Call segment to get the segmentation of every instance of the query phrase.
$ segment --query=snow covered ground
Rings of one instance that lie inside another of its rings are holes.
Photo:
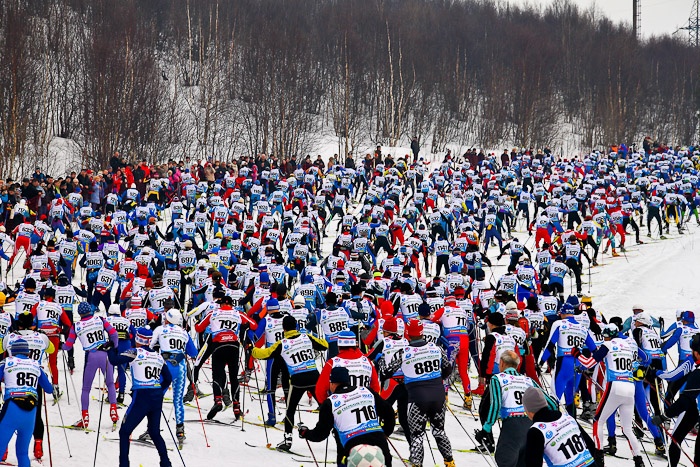
[[[652,315],[664,317],[667,324],[673,322],[676,308],[693,309],[700,300],[696,268],[700,256],[700,250],[694,250],[694,242],[700,238],[700,227],[691,224],[686,234],[637,246],[633,244],[633,237],[629,237],[627,255],[614,258],[606,255],[599,266],[591,270],[593,305],[607,316],[630,316],[632,304],[641,303]],[[279,466],[315,465],[306,442],[295,435],[292,450],[305,457],[278,452],[264,448],[268,442],[274,446],[282,440],[282,429],[265,429],[260,425],[267,414],[266,402],[259,402],[256,388],[246,387],[241,399],[246,420],[255,424],[237,422],[232,426],[210,424],[200,425],[197,407],[186,407],[186,439],[181,461],[168,427],[162,423],[162,433],[170,450],[170,459],[174,466],[185,465],[191,467],[227,465],[275,464]],[[54,466],[93,466],[96,448],[97,466],[118,466],[118,433],[111,432],[108,405],[100,405],[101,392],[96,388],[102,384],[102,380],[94,379],[90,412],[90,432],[62,430],[58,407],[48,404],[48,429],[45,437],[43,465],[49,465],[51,455]],[[472,435],[480,426],[473,416],[453,406],[456,416],[448,413],[446,430],[451,440],[457,465],[488,466],[496,463],[478,454],[458,451],[472,449],[474,445],[461,426]],[[82,384],[81,371],[83,356],[76,351],[77,369],[74,375],[64,374],[64,366],[59,363],[61,388],[65,393],[60,403],[64,423],[69,425],[80,419],[78,400]],[[153,447],[131,443],[131,466],[158,466],[158,455]],[[311,448],[320,464],[325,458],[332,464],[335,458],[335,443],[331,440],[326,447],[326,443],[312,443]],[[618,444],[618,455],[625,459],[607,457],[608,466],[629,466],[632,458],[628,445],[622,440]],[[306,425],[313,426],[318,416],[308,410],[316,406],[305,398],[302,402],[301,418]],[[425,465],[442,465],[442,459],[431,436],[432,451],[426,446]],[[392,442],[404,458],[408,458],[408,446],[401,436],[393,435]],[[175,423],[172,403],[165,403],[163,416],[174,433]],[[200,388],[207,393],[211,392],[209,369],[200,378]],[[199,400],[204,418],[212,403],[212,395]],[[216,417],[220,422],[231,422],[235,418],[229,409]],[[505,271],[505,259],[494,270],[496,279]],[[652,466],[666,465],[666,460],[651,456]],[[10,446],[9,462],[16,463],[13,440]],[[450,391],[450,401],[461,404],[460,395]],[[134,438],[145,430],[145,422],[134,432]],[[526,247],[534,250],[533,239],[528,237]],[[491,248],[490,257],[496,263],[496,248]],[[257,373],[262,388],[264,373],[259,369]],[[644,443],[647,452],[653,452],[652,443]],[[329,251],[331,239],[327,238],[324,250]],[[515,233],[523,241],[528,233]],[[401,465],[401,461],[394,457],[394,466]],[[693,452],[690,444],[684,446],[687,452]],[[284,406],[278,403],[278,413],[282,413]],[[584,284],[583,292],[587,292],[589,284]],[[82,278],[82,270],[74,276]],[[127,409],[120,409],[121,418]],[[15,277],[7,282],[14,285]],[[643,241],[650,240],[642,234]],[[689,464],[686,458],[680,461]],[[477,384],[473,377],[472,386]]]

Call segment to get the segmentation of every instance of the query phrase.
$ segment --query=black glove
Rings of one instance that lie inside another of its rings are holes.
[[[497,260],[500,260],[502,258],[502,254],[500,254],[497,256]]]
[[[493,434],[486,431],[482,429],[475,432],[475,438],[478,443],[490,453],[495,453],[495,444]],[[476,447],[479,449],[479,446]]]
[[[580,356],[581,354],[580,350],[576,347],[573,347],[571,351],[571,355],[575,358],[578,358],[579,354]]]
[[[298,434],[301,439],[305,438],[309,430],[308,427],[305,426],[301,424],[298,427]]]
[[[670,420],[670,418],[663,414],[659,414],[661,415],[656,415],[651,418],[652,423],[657,426],[661,426],[665,422]]]

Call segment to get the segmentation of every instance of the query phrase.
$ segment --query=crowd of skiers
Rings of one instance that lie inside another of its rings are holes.
[[[698,417],[700,337],[692,311],[679,310],[676,322],[667,324],[635,305],[631,317],[602,316],[582,288],[605,253],[625,254],[629,234],[665,239],[673,225],[680,235],[693,218],[698,223],[700,153],[692,148],[630,150],[624,146],[567,160],[545,151],[505,151],[500,157],[472,154],[431,163],[419,156],[420,146],[412,144],[412,155],[395,158],[378,150],[364,159],[281,161],[261,155],[230,163],[173,161],[162,167],[125,163],[116,153],[108,169],[96,174],[86,171],[56,180],[38,171],[20,185],[2,185],[6,216],[0,230],[0,257],[6,282],[0,283],[0,333],[6,357],[0,367],[5,402],[0,417],[0,453],[15,432],[18,464],[27,467],[32,436],[34,458],[43,459],[42,405],[48,392],[60,407],[59,360],[71,375],[76,365],[75,346],[84,351],[80,420],[69,428],[89,431],[91,394],[97,373],[102,374],[112,422],[118,424],[121,406],[128,405],[120,427],[120,466],[128,466],[131,434],[145,418],[149,429],[138,439],[156,446],[163,466],[171,466],[160,426],[165,394],[171,387],[178,447],[185,448],[185,404],[207,401],[199,385],[202,373],[210,374],[214,402],[202,417],[212,421],[229,406],[237,420],[243,418],[241,388],[260,392],[267,402],[265,426],[285,425],[279,450],[291,452],[294,431],[309,443],[334,438],[340,465],[391,465],[397,430],[409,446],[411,466],[422,466],[428,425],[447,467],[455,467],[451,437],[469,437],[482,461],[502,466],[603,466],[605,455],[617,455],[616,430],[619,425],[630,446],[635,467],[649,464],[645,443],[675,467]],[[459,417],[478,414],[481,430],[446,433],[446,416]],[[318,423],[312,428],[294,420],[303,397],[318,401]],[[284,420],[277,421],[278,384],[284,395]],[[678,349],[678,365],[668,362],[670,349]]]

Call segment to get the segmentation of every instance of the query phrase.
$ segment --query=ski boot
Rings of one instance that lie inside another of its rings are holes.
[[[456,467],[455,461],[454,460],[450,460],[448,461],[446,460],[444,461],[445,467]]]
[[[186,392],[183,397],[183,402],[188,403],[192,401],[194,399],[195,393],[193,386],[193,385],[190,384]]]
[[[475,439],[478,444],[477,449],[486,449],[489,453],[493,454],[495,451],[495,444],[493,434],[487,432],[483,430],[475,430]]]
[[[222,398],[221,396],[215,396],[215,399],[214,404],[207,415],[207,419],[210,420],[214,419],[217,413],[218,413],[224,409]]]
[[[68,364],[68,368],[71,375],[74,373],[75,368],[75,364],[74,357],[70,355],[69,355],[67,359]]]
[[[612,257],[618,257],[620,256],[619,253],[617,253],[616,249],[613,248],[612,251]]]
[[[232,402],[228,389],[227,389],[223,391],[222,398],[224,406],[227,408],[230,406],[231,406]]]
[[[610,455],[615,456],[617,451],[616,444],[616,438],[614,437],[608,437],[608,445],[604,447],[602,451],[606,454]]]
[[[651,238],[651,236],[652,236],[650,232],[647,234],[647,237]]]
[[[593,456],[595,462],[595,466],[598,467],[604,467],[604,457],[605,453],[601,450],[597,449],[594,449]]]
[[[626,248],[623,246],[625,245],[621,245],[620,247],[620,251],[625,252],[626,252]]]
[[[472,393],[470,394],[475,395],[480,397],[483,396],[485,388],[483,384],[479,383],[478,387],[470,392]]]
[[[57,402],[60,398],[62,396],[62,392],[61,392],[58,384],[54,384],[53,387],[53,391],[52,395],[55,402]]]
[[[88,427],[89,423],[89,411],[87,410],[83,410],[82,413],[82,419],[74,424],[73,427],[86,429]]]
[[[293,433],[285,433],[284,436],[284,440],[280,443],[277,446],[277,450],[285,451],[289,451],[291,448],[293,439],[292,434]]]
[[[142,433],[138,438],[139,441],[146,442],[151,441],[150,435],[149,434],[147,430],[146,432]]]
[[[654,439],[655,449],[655,455],[662,457],[666,457],[666,451],[663,438],[659,437]]]
[[[35,439],[34,446],[34,457],[39,460],[43,457],[43,440],[41,439]]]
[[[463,407],[470,411],[472,410],[473,402],[471,393],[466,393],[464,399]]]
[[[637,245],[638,244],[644,244],[643,240],[642,242],[638,237],[636,240]]]
[[[124,405],[124,399],[125,395],[124,392],[119,392],[117,395],[117,403],[121,405]]]
[[[276,418],[274,412],[273,414],[272,412],[268,414],[268,418],[267,419],[264,423],[264,425],[272,427],[273,426],[275,426],[276,422]]]
[[[183,444],[185,439],[186,439],[185,434],[184,423],[182,424],[177,424],[176,427],[176,435],[179,449],[182,449]]]
[[[114,426],[116,427],[117,422],[119,421],[119,417],[116,404],[111,404],[110,407],[110,418]]]
[[[592,402],[588,401],[583,403],[583,410],[580,416],[580,419],[588,422],[592,421],[595,414],[595,412],[593,409],[594,405]]]
[[[580,407],[580,402],[581,404],[580,397],[580,393],[576,393],[574,397],[574,404],[576,407]]]
[[[593,267],[598,266],[598,263],[596,259],[593,259],[592,265]]]
[[[645,465],[641,456],[634,456],[633,459],[634,463],[634,467],[644,467]]]
[[[235,420],[239,420],[241,417],[242,413],[240,407],[240,402],[238,401],[233,401],[232,403],[233,407],[233,411],[235,418]]]

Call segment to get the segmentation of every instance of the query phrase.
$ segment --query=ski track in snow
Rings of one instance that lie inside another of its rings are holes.
[[[627,236],[628,258],[605,255],[593,274],[590,294],[593,298],[593,306],[607,317],[618,315],[624,318],[630,315],[632,304],[640,303],[655,317],[664,317],[667,327],[675,318],[675,309],[680,308],[693,310],[700,301],[696,267],[700,259],[700,249],[695,249],[695,240],[700,237],[700,227],[692,223],[684,235],[670,234],[674,237],[635,247],[633,234]],[[103,382],[99,375],[92,384],[90,411],[90,428],[101,433],[65,430],[72,456],[68,452],[64,433],[54,425],[71,424],[80,419],[79,397],[82,384],[83,353],[77,349],[75,375],[64,374],[64,365],[59,363],[60,386],[64,394],[60,402],[63,419],[61,423],[57,406],[53,406],[48,395],[48,425],[44,439],[43,465],[33,459],[31,446],[32,466],[48,466],[50,453],[55,466],[92,467],[97,440],[97,466],[118,466],[119,442],[105,441],[103,437],[118,439],[118,430],[112,433],[108,404],[100,408],[98,386]],[[263,464],[280,466],[315,465],[310,457],[302,463],[293,460],[292,455],[267,449],[264,427],[243,423],[232,427],[205,424],[208,448],[201,423],[185,423],[187,440],[181,453],[186,467]],[[446,430],[451,441],[457,466],[495,466],[493,459],[486,460],[482,455],[456,451],[475,448],[470,438],[481,425],[462,408],[454,411],[468,433],[469,437],[448,410],[446,417]],[[248,387],[241,387],[241,403],[247,419],[256,423],[267,417],[267,404],[251,398]],[[156,449],[132,442],[130,449],[131,465],[147,467],[160,465]],[[632,454],[623,438],[617,444],[619,458],[606,456],[606,465],[615,467],[630,466]],[[335,442],[330,440],[326,451],[326,442],[310,444],[317,461],[333,461],[336,455]],[[432,435],[428,434],[431,451],[426,441],[424,464],[442,466],[443,462]],[[161,432],[168,447],[174,449],[168,453],[173,466],[183,466],[170,433],[161,418]],[[401,435],[394,435],[391,440],[403,458],[408,458],[409,448]],[[292,451],[309,456],[309,446],[294,433]],[[163,411],[174,435],[175,421],[172,403],[164,402]],[[317,418],[316,413],[296,412],[306,426],[314,427]],[[268,428],[267,436],[273,447],[282,440],[282,431]],[[330,227],[322,248],[324,254],[329,254],[335,231]],[[211,393],[209,369],[200,379],[200,388],[206,393]],[[520,231],[515,233],[534,254],[533,238]],[[210,396],[199,400],[204,418],[214,400]],[[198,409],[185,406],[185,420],[199,419]],[[234,419],[230,408],[217,415],[216,419],[227,423]],[[667,466],[666,460],[650,455],[652,466]],[[9,447],[8,462],[16,463],[13,438]],[[688,436],[683,449],[692,454],[694,438]],[[494,267],[494,280],[507,271],[505,265]],[[452,403],[461,404],[461,396],[451,390],[449,398]],[[145,420],[133,433],[134,438],[146,430]],[[264,386],[264,372],[258,367],[257,372],[260,387]],[[79,285],[84,273],[78,268],[75,275],[75,285]],[[17,266],[8,283],[13,284],[20,277]],[[278,421],[283,419],[284,406],[278,403]],[[476,387],[476,371],[471,366],[472,387]],[[495,265],[496,248],[490,248],[489,256]],[[308,398],[302,398],[301,409],[309,409]],[[393,466],[403,465],[394,452]],[[653,453],[653,444],[645,443],[646,452]],[[474,397],[474,415],[477,411],[479,399]],[[649,240],[644,227],[641,241]],[[120,419],[124,417],[126,408],[119,408]],[[496,440],[500,436],[498,426],[494,427]],[[588,280],[588,270],[584,269],[583,281]],[[689,461],[681,455],[681,463],[688,465]],[[518,225],[521,230],[525,221],[521,219]],[[584,283],[583,292],[588,292],[588,285]],[[246,446],[245,441],[260,447]],[[170,389],[165,397],[173,397]],[[255,378],[251,378],[251,385],[255,386]],[[644,456],[645,466],[650,461]],[[130,401],[127,391],[126,404]]]

